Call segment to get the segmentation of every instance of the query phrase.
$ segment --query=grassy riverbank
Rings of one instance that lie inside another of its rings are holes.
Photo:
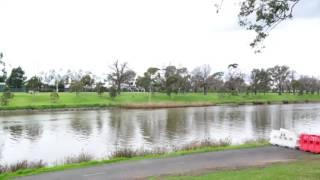
[[[11,99],[9,105],[5,106],[0,106],[0,110],[36,109],[43,110],[41,109],[86,108],[113,107],[138,108],[150,108],[173,107],[200,106],[204,106],[222,104],[256,104],[279,103],[292,103],[315,102],[320,102],[320,95],[300,95],[284,94],[280,96],[278,94],[272,93],[254,95],[250,94],[251,95],[242,94],[235,96],[229,94],[215,93],[210,93],[206,96],[199,93],[192,93],[173,95],[170,97],[163,93],[156,93],[151,96],[147,93],[124,93],[112,100],[107,93],[101,96],[100,96],[95,93],[80,93],[78,96],[74,93],[59,93],[60,99],[55,103],[50,102],[50,93],[39,93],[35,95],[24,93],[14,93],[15,95],[13,99]]]
[[[159,158],[165,158],[185,155],[197,153],[228,150],[239,149],[252,148],[261,147],[269,144],[265,141],[251,141],[253,142],[248,142],[244,144],[238,145],[229,145],[223,142],[219,144],[212,144],[206,145],[206,143],[197,145],[191,144],[184,147],[182,149],[167,153],[163,152],[157,153],[147,153],[143,155],[139,155],[137,153],[129,151],[121,152],[117,153],[113,158],[106,160],[92,160],[84,162],[79,163],[69,164],[60,165],[52,167],[44,167],[29,169],[22,169],[15,172],[9,172],[0,174],[0,179],[9,179],[20,176],[25,176],[38,174],[47,172],[51,172],[86,167],[113,163],[127,161],[134,161],[146,159]]]
[[[241,170],[229,170],[214,172],[209,173],[200,175],[192,176],[176,176],[156,178],[149,178],[154,180],[158,179],[179,180],[204,180],[209,179],[222,180],[243,180],[241,179],[250,180],[258,180],[256,179],[263,180],[277,179],[286,180],[318,180],[320,176],[320,156],[318,159],[308,160],[304,160],[293,162],[281,164],[277,164],[266,167],[258,168],[253,168]]]

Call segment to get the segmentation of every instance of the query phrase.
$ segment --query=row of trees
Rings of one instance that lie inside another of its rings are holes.
[[[210,65],[204,65],[197,67],[189,73],[187,68],[177,68],[174,66],[169,66],[163,69],[155,68],[149,68],[144,74],[144,76],[140,76],[137,78],[136,85],[142,87],[146,90],[151,92],[158,91],[166,91],[169,96],[173,92],[178,93],[182,93],[191,91],[196,92],[201,91],[206,95],[208,91],[221,92],[229,92],[233,94],[237,94],[242,92],[258,94],[256,93],[276,92],[280,95],[285,92],[291,93],[295,93],[299,92],[300,94],[307,93],[319,93],[320,89],[320,80],[314,77],[304,76],[300,76],[298,79],[296,72],[292,70],[287,66],[276,66],[266,69],[253,69],[250,75],[247,75],[241,72],[237,64],[230,64],[226,73],[222,72],[212,72]]]
[[[204,65],[197,67],[190,71],[185,67],[178,67],[171,65],[163,68],[153,67],[148,68],[146,72],[141,76],[136,77],[136,73],[128,67],[128,63],[122,63],[115,61],[109,68],[109,73],[104,79],[104,81],[97,81],[98,78],[90,72],[76,71],[70,71],[65,72],[52,70],[46,73],[42,73],[38,76],[33,76],[27,80],[25,73],[21,67],[13,68],[8,78],[4,67],[2,70],[2,76],[0,76],[0,80],[5,81],[9,88],[20,88],[25,87],[29,90],[36,91],[63,91],[67,89],[78,94],[83,91],[95,91],[100,94],[104,92],[108,89],[114,89],[118,96],[123,89],[134,91],[159,92],[166,92],[169,96],[173,93],[201,92],[205,95],[209,92],[226,92],[235,95],[242,92],[258,94],[257,93],[277,92],[280,95],[285,92],[296,94],[311,93],[319,93],[320,89],[320,80],[314,77],[306,76],[297,76],[296,72],[292,70],[287,66],[276,66],[265,69],[253,69],[249,75],[242,72],[237,64],[230,64],[227,68],[226,72],[213,72],[209,65]]]

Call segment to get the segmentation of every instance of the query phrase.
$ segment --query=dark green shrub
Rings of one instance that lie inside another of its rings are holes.
[[[52,103],[57,103],[59,99],[59,94],[56,92],[52,92],[50,95],[50,99]]]
[[[113,85],[109,90],[109,95],[113,100],[117,95],[117,90]]]
[[[106,89],[103,85],[102,83],[97,83],[96,86],[95,90],[96,90],[97,93],[100,97],[106,90]]]
[[[10,88],[6,87],[4,90],[4,91],[1,97],[0,98],[0,102],[2,106],[7,106],[9,104],[9,100],[13,98],[14,96],[14,95],[10,90]]]

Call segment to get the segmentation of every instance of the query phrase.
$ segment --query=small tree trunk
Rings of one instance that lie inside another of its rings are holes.
[[[56,83],[56,91],[58,94],[59,91],[59,87],[58,89],[59,86],[58,85],[60,84]]]
[[[208,86],[204,85],[204,95],[207,95],[207,87]]]
[[[278,95],[282,95],[282,90],[281,85],[279,85],[278,90]]]
[[[121,92],[121,83],[118,83],[117,88],[117,92],[119,96]]]

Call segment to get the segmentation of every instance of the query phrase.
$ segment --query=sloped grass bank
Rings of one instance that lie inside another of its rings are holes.
[[[183,107],[206,106],[222,104],[234,104],[238,105],[247,104],[253,104],[258,105],[265,104],[280,103],[284,104],[293,103],[320,102],[320,95],[310,95],[312,94],[302,95],[284,94],[280,96],[278,94],[272,93],[254,95],[250,94],[251,95],[242,94],[235,96],[229,94],[219,93],[210,93],[206,96],[200,93],[173,94],[171,97],[163,93],[156,93],[152,95],[145,93],[123,93],[113,100],[106,94],[100,96],[93,92],[88,92],[80,93],[78,96],[74,93],[65,92],[63,93],[59,93],[60,98],[56,103],[50,102],[50,93],[39,93],[34,95],[25,93],[15,93],[14,98],[10,100],[9,105],[5,106],[0,106],[0,110],[37,110],[60,109],[76,109],[81,108],[88,109],[112,107],[133,108],[160,108]]]

